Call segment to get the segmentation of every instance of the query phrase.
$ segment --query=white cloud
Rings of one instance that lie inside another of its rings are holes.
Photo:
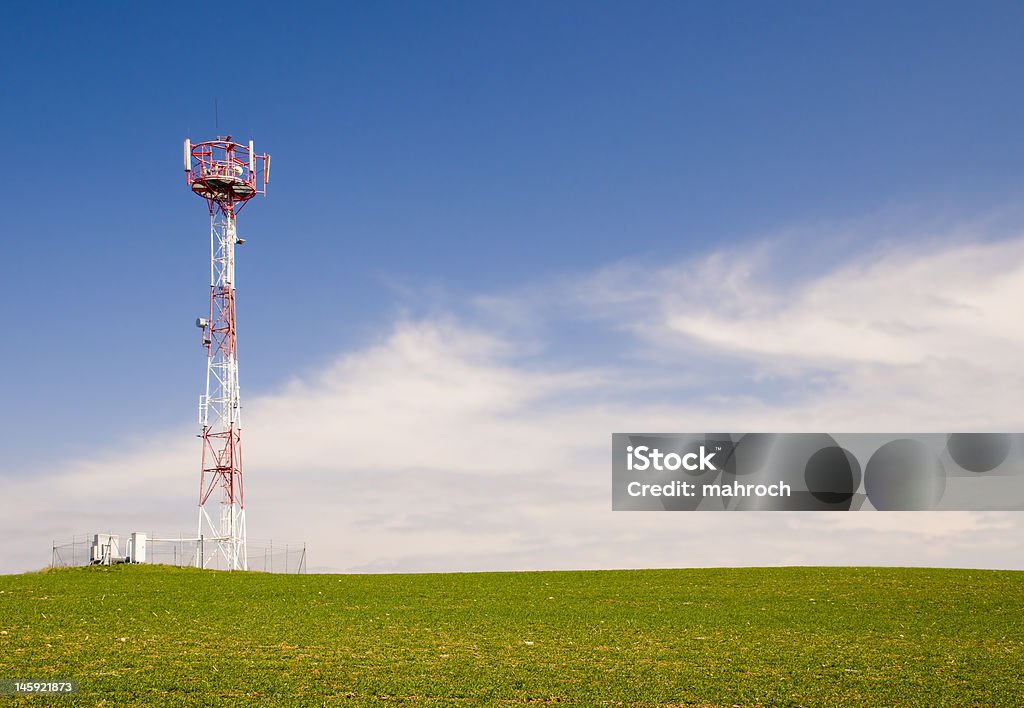
[[[1014,429],[1024,423],[1018,392],[1024,389],[1024,373],[1018,363],[1024,350],[1024,295],[1024,238],[994,242],[930,240],[897,247],[871,246],[868,252],[824,271],[817,263],[794,270],[783,266],[789,253],[800,251],[800,245],[781,241],[768,248],[716,253],[701,260],[656,269],[617,266],[575,283],[573,293],[592,312],[605,313],[617,327],[626,327],[661,354],[712,356],[721,366],[746,364],[749,381],[783,381],[786,395],[800,394],[794,405],[773,405],[772,417],[787,429],[805,430],[814,425],[833,430],[921,430]]]
[[[322,370],[298,375],[278,390],[246,398],[245,423],[249,536],[308,541],[311,569],[444,570],[832,563],[1024,566],[1022,524],[1011,514],[787,514],[655,514],[610,512],[610,434],[619,431],[781,430],[806,431],[1011,429],[1019,426],[1020,355],[1024,334],[1014,327],[1024,301],[1024,240],[881,250],[810,277],[772,278],[779,247],[761,246],[745,257],[727,251],[655,270],[620,265],[562,286],[534,287],[527,296],[480,297],[476,304],[513,314],[513,328],[549,317],[576,318],[595,333],[646,348],[644,360],[603,356],[601,346],[589,352],[594,367],[569,366],[523,353],[507,329],[469,325],[457,316],[400,321],[375,346],[343,354]],[[96,530],[187,532],[194,526],[199,444],[184,427],[142,447],[76,460],[9,484],[9,498],[26,500],[5,514],[0,530],[26,540],[0,560],[0,571],[41,566],[48,540]],[[747,366],[729,370],[729,385],[702,389],[695,382],[722,380],[721,367],[730,360]],[[651,397],[652,380],[676,387]],[[755,393],[767,381],[774,387],[768,395]]]
[[[870,261],[855,263],[799,284],[780,284],[738,262],[723,278],[732,283],[722,291],[722,300],[704,308],[691,309],[686,302],[671,303],[667,316],[668,327],[723,349],[749,354],[792,359],[809,364],[827,366],[852,362],[895,365],[923,363],[931,359],[959,359],[983,366],[1004,368],[1024,342],[1024,333],[1016,326],[1024,312],[1024,241],[1014,241],[953,247],[924,253],[907,249],[877,255]]]

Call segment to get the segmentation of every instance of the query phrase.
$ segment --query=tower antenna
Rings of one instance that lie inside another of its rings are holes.
[[[202,568],[224,561],[230,570],[248,569],[242,457],[241,416],[236,329],[235,247],[245,242],[236,232],[236,215],[255,195],[265,195],[270,155],[255,153],[252,140],[243,145],[218,136],[217,140],[193,144],[186,138],[184,149],[184,165],[187,183],[193,192],[206,201],[210,216],[210,269],[211,283],[209,316],[196,319],[207,355],[205,394],[200,395],[199,416],[202,457],[199,493],[198,535],[202,542],[197,546],[196,565]]]

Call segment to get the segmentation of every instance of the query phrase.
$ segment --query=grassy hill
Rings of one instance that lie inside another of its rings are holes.
[[[862,706],[1022,706],[1024,697],[1024,573],[966,570],[843,568],[726,569],[402,575],[278,575],[200,571],[157,566],[67,569],[0,578],[0,679],[80,679],[81,695],[53,701],[70,705],[166,704],[171,705],[450,705],[560,703],[583,705]],[[0,698],[1,703],[35,705],[46,698]]]

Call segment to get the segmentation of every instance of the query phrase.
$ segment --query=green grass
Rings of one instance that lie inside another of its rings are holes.
[[[185,705],[463,705],[561,702],[580,705],[865,706],[1024,706],[1024,572],[857,568],[726,569],[405,575],[279,575],[201,571],[154,566],[59,570],[0,578],[0,679],[78,678],[82,693],[53,703],[89,705],[152,704]],[[52,699],[0,698],[0,704],[35,704]]]

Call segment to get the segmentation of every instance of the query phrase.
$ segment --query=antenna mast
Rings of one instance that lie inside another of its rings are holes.
[[[198,534],[202,542],[197,546],[196,565],[203,568],[223,562],[232,570],[247,570],[246,530],[242,460],[241,411],[238,369],[235,285],[235,246],[245,242],[236,235],[236,215],[253,196],[265,195],[271,156],[255,154],[252,141],[244,146],[227,138],[193,144],[186,138],[184,148],[184,165],[187,181],[193,192],[207,201],[210,217],[210,268],[211,284],[209,318],[197,318],[207,356],[205,393],[200,396],[199,411],[200,436],[203,441],[199,495]]]

